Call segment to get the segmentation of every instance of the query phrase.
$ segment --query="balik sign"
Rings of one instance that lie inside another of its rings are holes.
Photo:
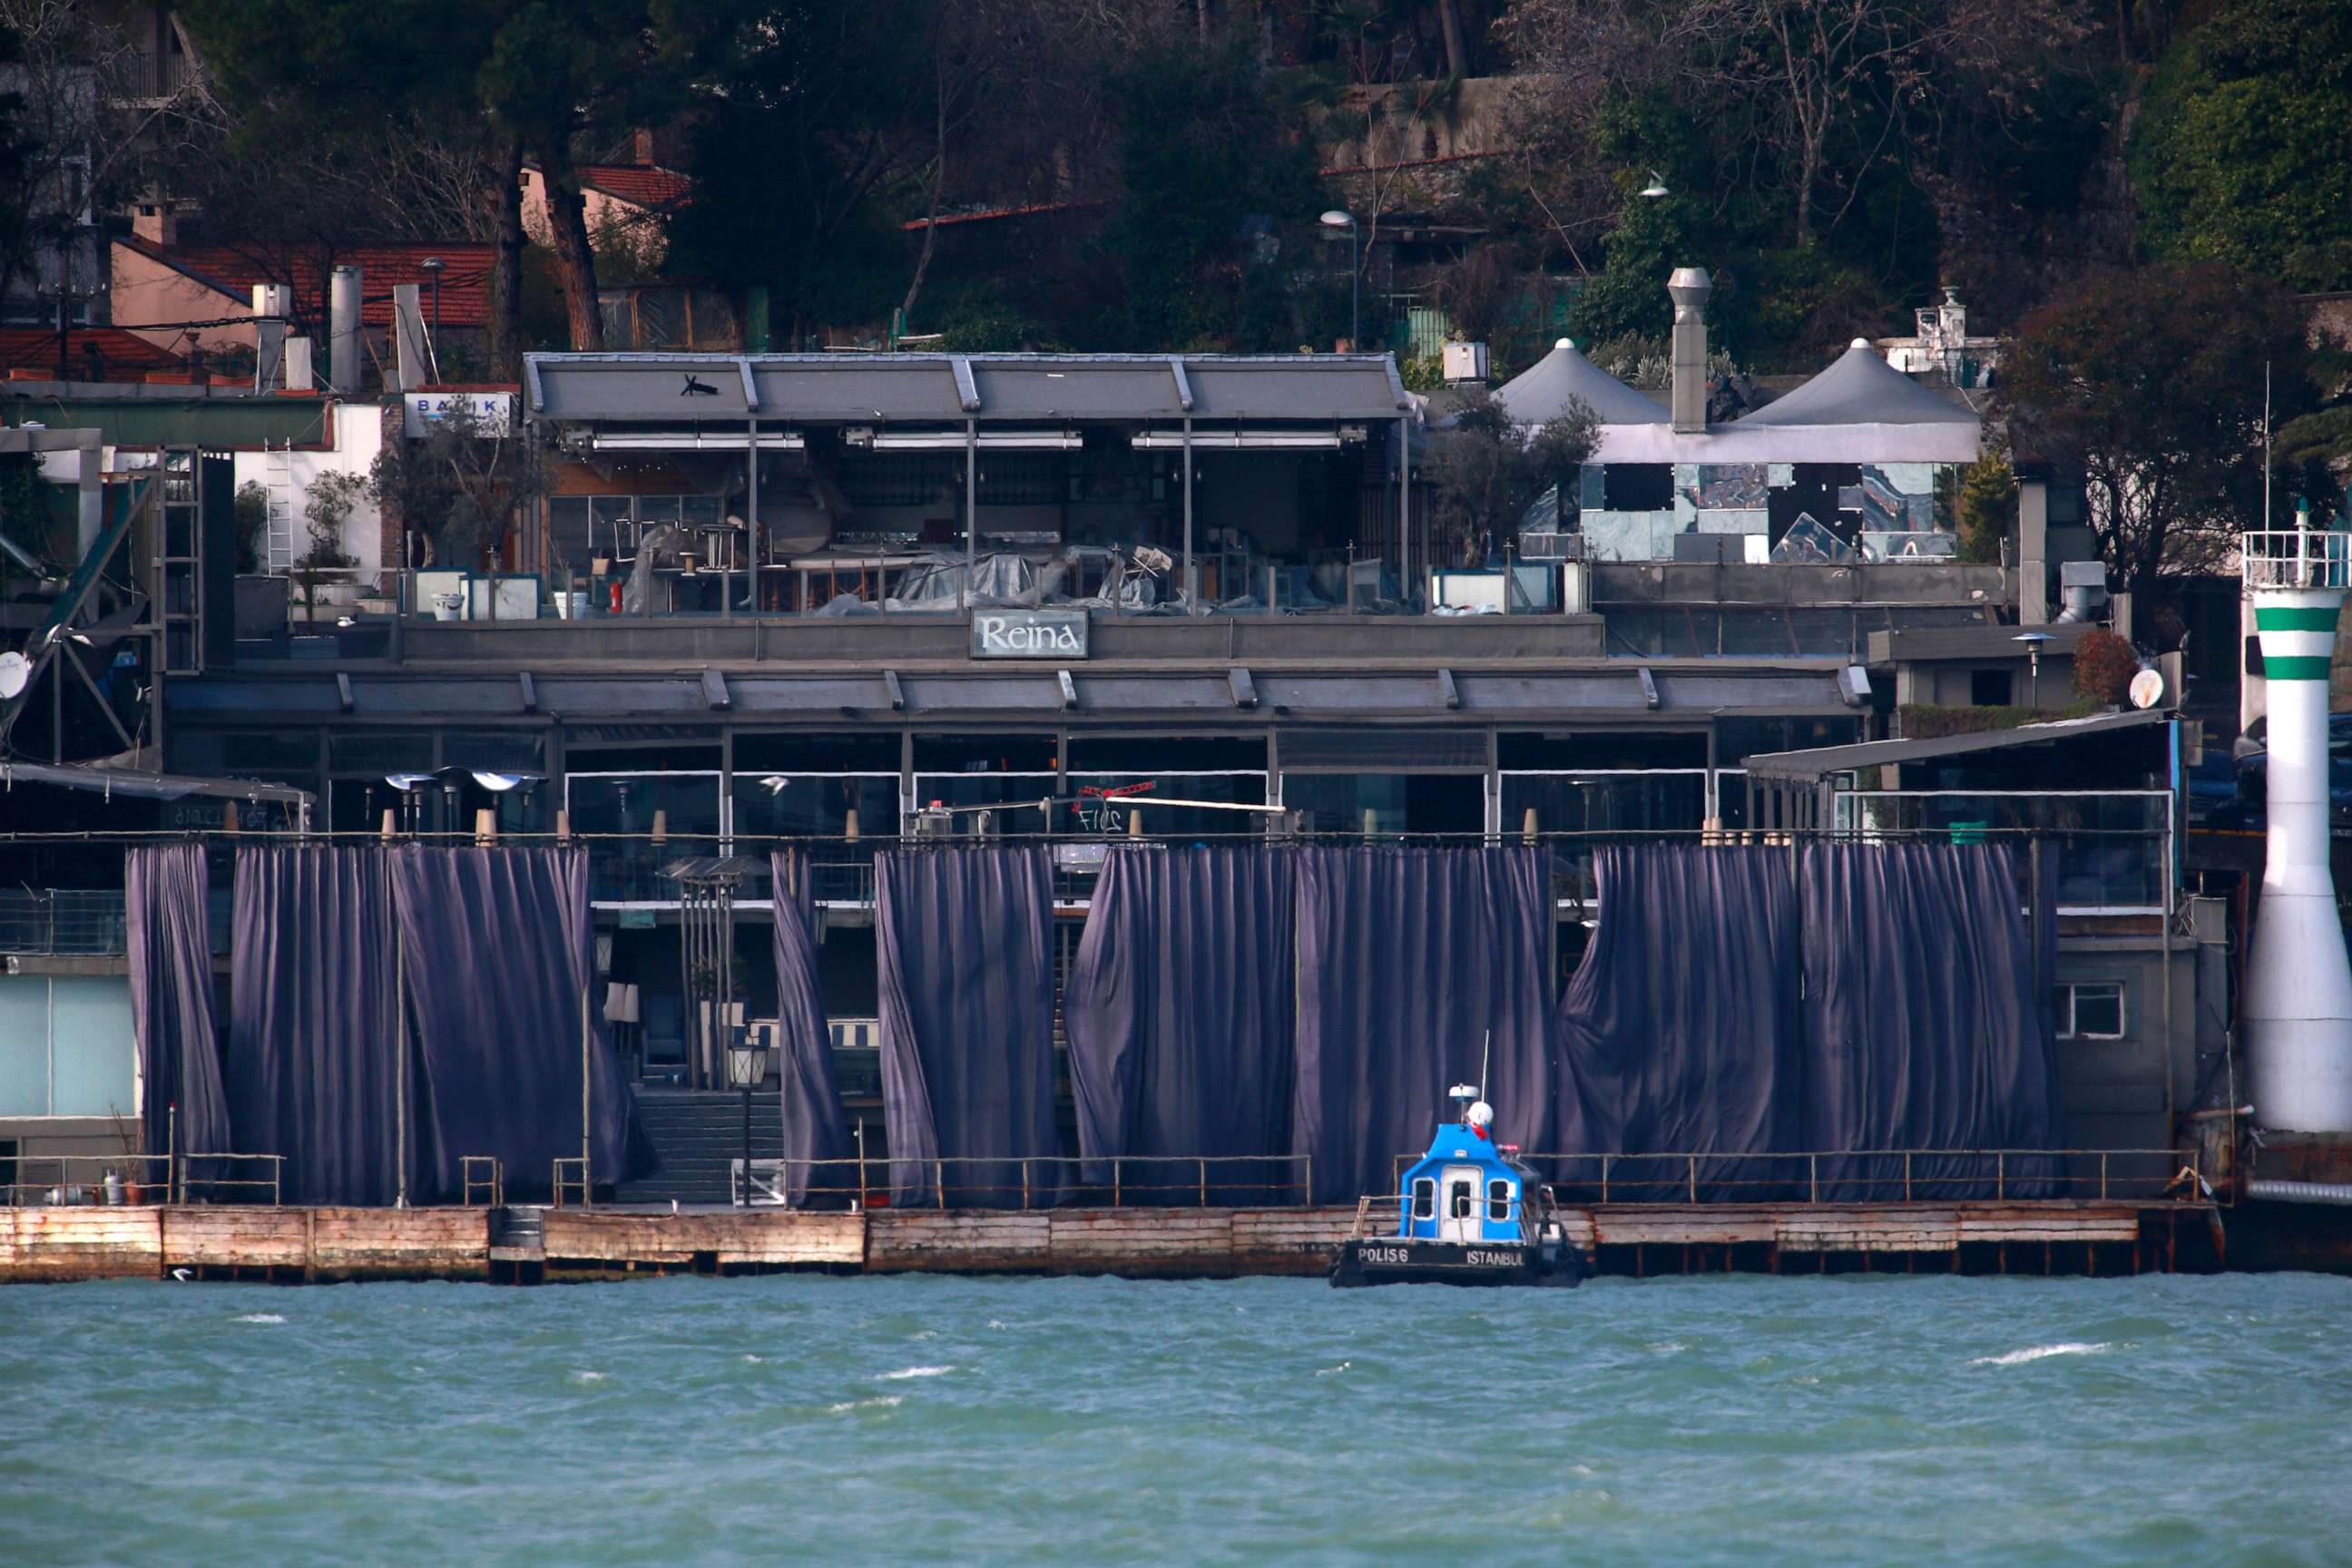
[[[502,437],[512,428],[515,418],[517,393],[504,390],[422,390],[404,394],[404,433],[410,439],[421,438],[461,405],[467,409],[480,435]]]

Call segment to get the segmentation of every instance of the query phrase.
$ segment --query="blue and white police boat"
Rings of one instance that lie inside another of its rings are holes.
[[[1511,1147],[1498,1145],[1492,1135],[1493,1110],[1475,1088],[1454,1086],[1455,1119],[1440,1126],[1426,1153],[1403,1173],[1395,1234],[1381,1237],[1363,1235],[1380,1203],[1368,1198],[1359,1211],[1358,1234],[1344,1242],[1330,1278],[1335,1288],[1399,1283],[1575,1286],[1588,1271],[1582,1251],[1569,1242],[1548,1187]]]

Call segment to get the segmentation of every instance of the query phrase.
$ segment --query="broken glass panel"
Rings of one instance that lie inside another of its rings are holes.
[[[1782,563],[1848,563],[1859,559],[1854,550],[1843,542],[1809,513],[1801,514],[1771,552],[1772,561]]]

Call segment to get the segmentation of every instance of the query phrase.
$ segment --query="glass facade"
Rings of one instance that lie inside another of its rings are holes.
[[[130,1121],[139,1114],[135,1050],[128,978],[121,976],[0,975],[0,1116],[119,1116]]]
[[[572,831],[590,837],[592,898],[607,900],[675,900],[676,886],[658,875],[661,868],[682,857],[719,855],[725,828],[719,773],[571,774],[563,783]],[[651,840],[657,828],[664,834],[661,843]]]

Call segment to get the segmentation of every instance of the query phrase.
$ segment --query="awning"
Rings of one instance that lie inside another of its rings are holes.
[[[11,761],[0,763],[0,791],[23,782],[129,797],[171,801],[194,796],[308,805],[316,798],[310,793],[291,786],[258,781],[144,773],[124,769]]]
[[[1920,740],[1894,740],[1783,752],[1750,754],[1743,763],[1751,779],[1814,782],[1830,775],[1871,767],[1930,760],[1943,757],[2088,739],[2171,721],[2173,715],[2158,709],[2094,715],[2086,718],[2025,724],[2008,729]]]

